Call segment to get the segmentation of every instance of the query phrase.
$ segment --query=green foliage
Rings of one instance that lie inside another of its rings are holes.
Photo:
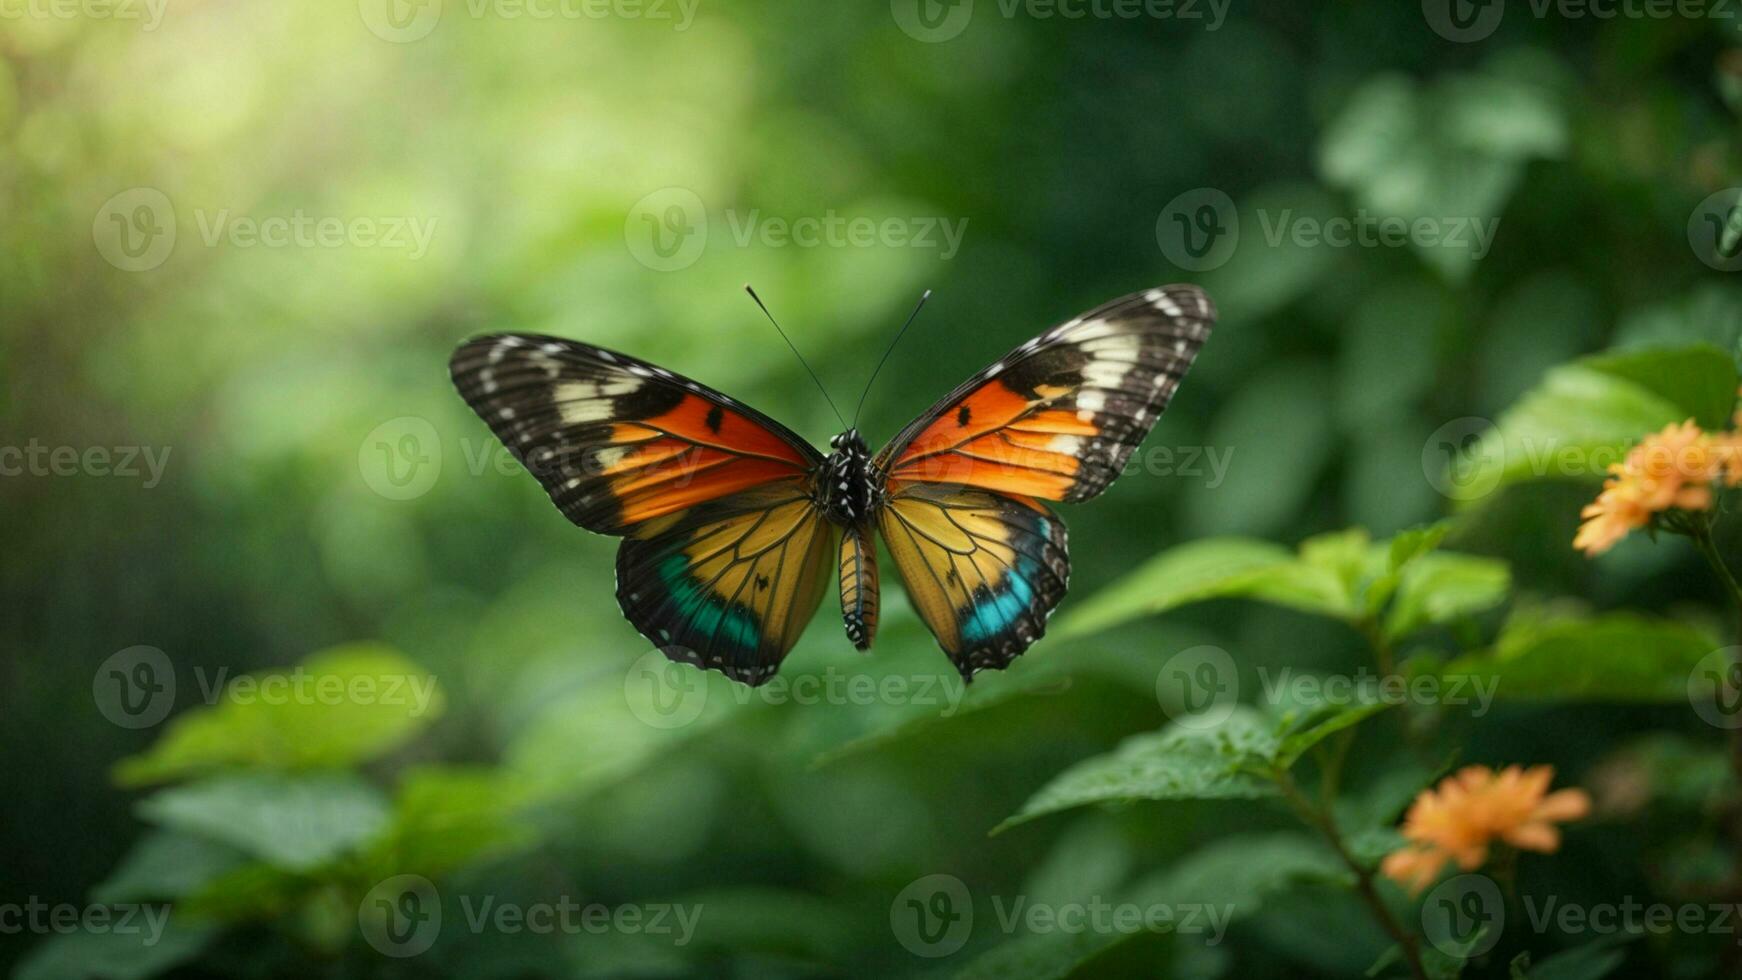
[[[1361,882],[1409,935],[1421,932],[1420,902],[1374,876],[1415,794],[1460,765],[1544,764],[1597,800],[1553,854],[1497,855],[1484,869],[1521,898],[1685,904],[1736,893],[1735,787],[1725,733],[1697,711],[1712,652],[1734,641],[1735,610],[1685,541],[1637,535],[1594,564],[1568,546],[1605,466],[1645,434],[1685,419],[1728,428],[1742,359],[1742,286],[1704,262],[1741,242],[1742,75],[1723,19],[1507,15],[1489,38],[1447,41],[1422,3],[1231,5],[1225,20],[1040,17],[1041,4],[704,4],[681,32],[651,17],[511,18],[502,4],[173,4],[155,28],[92,15],[8,17],[0,34],[0,421],[6,524],[0,722],[10,787],[0,914],[32,899],[166,914],[162,937],[33,928],[0,944],[0,972],[31,978],[990,976],[1356,976],[1393,943]],[[922,288],[937,291],[866,399],[862,426],[874,444],[1001,352],[1105,298],[1168,281],[1199,282],[1219,304],[1222,322],[1168,411],[1108,494],[1068,508],[1073,586],[1045,639],[1008,669],[961,686],[884,561],[884,621],[870,658],[850,650],[828,601],[771,686],[754,692],[664,661],[623,620],[612,592],[613,542],[575,530],[451,391],[444,362],[462,337],[495,329],[549,332],[632,352],[743,398],[820,445],[838,426],[810,379],[739,291],[753,281],[843,408]],[[1723,937],[1672,931],[1627,944],[1528,928],[1512,910],[1484,954],[1422,946],[1430,976],[1714,975],[1725,962]],[[696,936],[508,932],[467,920],[481,902],[696,903]],[[1005,928],[993,901],[1228,906],[1228,933]],[[924,957],[892,935],[892,902],[907,884],[940,873],[963,881],[979,916],[959,951]],[[213,224],[298,216],[432,225],[429,250],[240,243]],[[829,218],[965,222],[963,248],[772,244],[746,222]],[[376,885],[401,874],[430,879],[445,920],[429,950],[399,959],[372,945],[359,916]],[[143,642],[165,651],[176,679],[167,719],[139,729],[111,715],[92,682],[110,653]],[[1228,194],[1237,241],[1224,265],[1193,271],[1161,243],[1169,200],[1199,187]],[[114,257],[105,201],[134,186],[169,198],[180,235],[162,266],[130,272]],[[12,474],[15,448],[167,450],[162,479]],[[1236,698],[1194,717],[1157,691],[1169,657],[1202,646],[1226,653]],[[1388,218],[1465,238],[1333,245],[1315,231]],[[706,245],[692,265],[664,272],[636,254],[648,227]],[[1283,669],[1296,678],[1419,684],[1338,700],[1267,682]],[[903,10],[961,15],[972,23],[941,44],[915,39]],[[700,197],[707,225],[637,204],[673,186]],[[400,44],[375,32],[388,17],[442,15],[429,36]],[[1738,556],[1734,494],[1722,502],[1715,549]],[[853,698],[845,681],[903,682],[907,694]],[[1493,704],[1447,703],[1457,684],[1493,690]],[[1379,973],[1410,972],[1400,947]]]
[[[1738,374],[1732,356],[1715,347],[1697,347],[1632,351],[1588,357],[1550,371],[1541,383],[1499,418],[1498,423],[1453,464],[1456,473],[1450,479],[1463,499],[1480,499],[1506,484],[1536,479],[1602,480],[1609,464],[1621,461],[1629,447],[1648,433],[1691,418],[1703,426],[1724,428],[1735,400]]]
[[[1215,598],[1248,598],[1358,624],[1375,621],[1383,611],[1384,633],[1394,639],[1431,625],[1447,623],[1492,608],[1505,600],[1511,581],[1505,564],[1485,557],[1433,552],[1449,531],[1447,524],[1410,530],[1386,542],[1373,543],[1362,528],[1308,538],[1296,554],[1266,542],[1238,538],[1206,539],[1165,551],[1063,617],[1057,634],[1066,637],[1088,635],[1140,617]]]
[[[1092,804],[1155,801],[1255,799],[1276,794],[1275,776],[1292,768],[1305,753],[1331,735],[1355,725],[1389,706],[1382,703],[1363,703],[1321,710],[1304,718],[1290,714],[1275,720],[1247,707],[1235,707],[1223,718],[1198,716],[1179,720],[1160,731],[1131,737],[1110,754],[1087,759],[1062,772],[1027,801],[1019,812],[999,825],[998,831],[1044,815]]]
[[[440,715],[444,702],[433,676],[394,650],[380,645],[351,645],[312,655],[298,670],[238,676],[216,693],[216,703],[178,716],[163,737],[149,752],[121,761],[115,774],[123,784],[137,786],[244,767],[286,771],[353,766],[380,756],[407,742]]]
[[[1694,666],[1717,646],[1705,632],[1679,623],[1649,619],[1629,614],[1615,614],[1592,619],[1536,615],[1518,615],[1503,628],[1491,649],[1458,657],[1443,667],[1440,674],[1447,679],[1481,679],[1492,683],[1499,698],[1523,700],[1687,703]]]

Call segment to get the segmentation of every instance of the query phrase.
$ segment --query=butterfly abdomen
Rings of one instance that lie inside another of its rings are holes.
[[[879,618],[879,587],[873,533],[868,524],[847,528],[843,536],[840,557],[840,589],[843,617],[847,634],[857,650],[865,651],[871,648]]]

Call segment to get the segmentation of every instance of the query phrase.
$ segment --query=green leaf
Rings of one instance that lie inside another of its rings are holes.
[[[1495,607],[1507,599],[1511,584],[1509,566],[1501,560],[1454,553],[1439,552],[1419,556],[1399,572],[1396,598],[1385,621],[1385,633],[1394,639],[1426,626],[1445,623]]]
[[[340,647],[309,656],[298,668],[234,677],[211,704],[177,716],[149,751],[120,761],[114,772],[118,781],[131,787],[233,769],[298,770],[350,766],[379,756],[405,743],[440,714],[444,701],[432,675],[399,653],[384,646],[364,644]]]
[[[1272,759],[1273,764],[1282,769],[1289,769],[1308,751],[1333,734],[1350,728],[1390,707],[1390,703],[1381,701],[1330,706],[1289,727],[1289,731],[1283,735]]]
[[[186,833],[154,830],[148,832],[136,842],[117,868],[91,892],[93,900],[104,903],[160,901],[177,899],[193,894],[209,882],[246,862],[248,857],[241,851],[208,838]]]
[[[1063,980],[1074,975],[1091,960],[1112,947],[1131,938],[1132,933],[1084,930],[1076,932],[1024,932],[974,957],[952,976],[957,980]]]
[[[1730,356],[1717,348],[1703,344],[1685,348],[1633,350],[1589,357],[1549,371],[1542,382],[1502,415],[1498,423],[1455,463],[1446,478],[1451,496],[1464,501],[1480,499],[1507,484],[1535,479],[1602,480],[1608,465],[1624,458],[1627,450],[1648,434],[1691,417],[1709,427],[1725,426],[1736,397],[1737,371]]]
[[[1676,622],[1648,619],[1630,614],[1616,614],[1588,620],[1517,618],[1504,628],[1491,651],[1456,658],[1440,671],[1447,683],[1469,678],[1493,684],[1498,698],[1517,700],[1640,702],[1686,702],[1693,668],[1716,647],[1713,640],[1698,630]]]
[[[357,847],[387,825],[388,803],[376,789],[355,776],[339,774],[292,776],[273,774],[246,774],[216,777],[189,785],[163,790],[137,804],[139,817],[160,827],[225,843],[285,871],[310,871]]]
[[[380,878],[412,870],[429,878],[488,856],[498,856],[534,842],[533,829],[524,822],[522,810],[532,794],[513,774],[482,768],[425,767],[409,771],[402,779],[393,807],[390,823],[369,848],[369,856]]]
[[[1406,530],[1393,537],[1386,547],[1385,569],[1369,583],[1364,593],[1365,607],[1369,613],[1377,613],[1394,594],[1403,572],[1417,559],[1437,549],[1452,528],[1449,522],[1442,522]]]
[[[1363,209],[1411,223],[1421,220],[1445,222],[1454,215],[1491,233],[1522,175],[1528,158],[1560,156],[1569,140],[1566,114],[1552,91],[1512,71],[1497,57],[1479,74],[1450,76],[1428,87],[1400,74],[1378,75],[1365,82],[1324,130],[1319,150],[1319,169],[1328,182],[1347,189]],[[1410,241],[1422,258],[1448,276],[1461,279],[1486,252],[1470,225],[1461,235]]]
[[[1529,953],[1521,953],[1510,963],[1510,974],[1514,980],[1601,980],[1614,972],[1625,959],[1625,950],[1616,948],[1634,937],[1622,934],[1605,938],[1555,953],[1534,964]]]
[[[1127,739],[1114,752],[1079,762],[1057,776],[1026,802],[1021,811],[995,828],[994,833],[1047,814],[1092,804],[1133,802],[1138,800],[1251,799],[1275,794],[1275,786],[1253,773],[1267,764],[1279,746],[1268,721],[1253,709],[1237,705],[1227,719],[1209,728],[1201,717]]]
[[[1060,620],[1053,634],[1058,638],[1093,634],[1140,617],[1215,598],[1246,597],[1325,615],[1344,615],[1353,607],[1346,589],[1333,569],[1304,562],[1281,546],[1250,538],[1227,537],[1198,540],[1163,552],[1085,602]]]
[[[1738,373],[1732,358],[1716,346],[1700,344],[1681,348],[1639,350],[1592,356],[1579,362],[1587,368],[1630,381],[1676,406],[1684,418],[1691,417],[1705,429],[1728,428],[1737,393]]]
[[[978,956],[954,976],[958,978],[1022,978],[1026,980],[1054,980],[1074,975],[1085,963],[1117,945],[1149,932],[1167,932],[1183,924],[1190,908],[1190,929],[1203,933],[1207,943],[1220,944],[1230,923],[1258,912],[1267,897],[1303,883],[1346,883],[1349,875],[1335,856],[1314,838],[1293,830],[1268,834],[1234,835],[1210,842],[1164,870],[1149,875],[1123,891],[1106,892],[1105,901],[1149,911],[1165,909],[1170,920],[1151,931],[1146,923],[1122,932],[1117,925],[1101,931],[1025,933]]]
[[[128,933],[114,928],[98,931],[90,928],[52,936],[26,955],[13,974],[15,980],[140,980],[168,973],[174,968],[195,958],[217,936],[217,930],[204,926],[187,926],[171,915],[159,932],[142,908],[136,932]],[[169,915],[168,906],[147,907],[153,914]]]
[[[1175,904],[1201,904],[1225,909],[1232,920],[1256,914],[1268,896],[1304,883],[1346,884],[1351,876],[1339,859],[1318,839],[1296,830],[1261,834],[1230,835],[1197,848],[1173,866],[1147,877],[1132,889],[1140,902]]]

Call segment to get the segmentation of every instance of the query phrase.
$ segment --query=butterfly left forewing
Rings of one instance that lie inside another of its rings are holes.
[[[462,345],[450,361],[453,380],[463,397],[544,487],[564,515],[586,529],[625,537],[618,554],[618,599],[632,625],[673,659],[715,669],[754,686],[771,677],[816,610],[827,582],[834,537],[811,498],[810,481],[821,456],[802,439],[771,419],[712,389],[627,355],[554,337],[507,334],[477,338]]]
[[[640,523],[759,486],[802,483],[821,457],[800,437],[773,420],[712,389],[664,369],[604,348],[538,335],[506,334],[474,338],[457,349],[449,367],[459,393],[544,487],[565,517],[588,530],[621,536]]]

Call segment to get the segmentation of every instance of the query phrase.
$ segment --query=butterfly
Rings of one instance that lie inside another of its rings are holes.
[[[720,392],[637,358],[571,340],[517,333],[482,336],[461,344],[450,361],[452,379],[462,397],[541,484],[564,516],[586,530],[623,538],[616,560],[616,596],[628,621],[673,660],[713,669],[752,687],[770,680],[815,613],[831,577],[837,580],[845,631],[856,649],[869,650],[879,622],[879,578],[875,541],[881,535],[916,611],[965,680],[981,669],[1003,669],[1043,635],[1048,617],[1066,593],[1070,567],[1065,526],[1047,503],[1087,501],[1105,491],[1170,402],[1217,318],[1209,297],[1194,285],[1171,285],[1112,300],[1022,344],[936,402],[873,456],[854,425],[832,439],[826,456],[784,425]]]

